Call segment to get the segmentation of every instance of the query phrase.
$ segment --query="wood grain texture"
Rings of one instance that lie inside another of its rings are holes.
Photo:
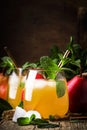
[[[43,130],[74,130],[74,129],[79,130],[87,130],[87,120],[78,120],[80,121],[76,120],[72,121],[68,120],[64,120],[64,121],[58,121],[54,123],[59,123],[60,122],[60,127],[54,128],[43,128]],[[6,120],[0,124],[0,130],[42,130],[41,128],[37,128],[37,126],[30,125],[26,126],[17,126],[19,125],[15,123],[10,120]]]

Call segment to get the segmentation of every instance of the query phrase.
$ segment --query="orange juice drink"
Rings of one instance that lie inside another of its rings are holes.
[[[64,88],[65,86],[65,93],[62,95],[64,96],[58,97],[57,92],[58,90],[56,86],[56,81],[54,80],[38,79],[34,79],[33,77],[29,79],[31,81],[26,81],[30,84],[26,84],[25,87],[25,92],[24,105],[24,109],[28,111],[31,110],[35,110],[39,112],[43,118],[49,118],[50,115],[55,116],[65,117],[63,116],[68,112],[69,104],[68,93],[67,88],[67,84],[65,79],[59,79],[60,82],[61,80],[61,86],[62,84]],[[35,74],[34,75],[35,77]]]
[[[25,78],[26,77],[22,76],[21,71],[21,69],[19,69],[19,74],[17,74],[14,72],[9,76],[9,80],[8,83],[9,87],[8,94],[8,101],[13,108],[14,108],[20,104],[22,96],[22,91],[24,86]]]

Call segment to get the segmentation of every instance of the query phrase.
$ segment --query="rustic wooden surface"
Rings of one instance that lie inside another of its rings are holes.
[[[13,122],[12,119],[14,112],[14,110],[7,110],[9,111],[5,111],[2,113],[2,117],[0,117],[1,118],[0,123],[0,130],[43,130],[41,129],[46,130],[87,130],[87,114],[84,115],[79,113],[80,114],[76,113],[68,113],[67,116],[66,114],[64,118],[57,118],[56,121],[52,121],[51,123],[56,124],[58,124],[58,127],[54,128],[38,128],[37,125],[30,125],[24,126],[20,126],[16,123]]]
[[[87,120],[71,120],[73,121],[67,120],[61,120],[63,121],[57,121],[52,123],[59,123],[60,122],[60,126],[55,128],[43,128],[43,130],[83,130],[87,130]],[[6,120],[1,122],[0,123],[0,130],[42,130],[41,128],[37,128],[37,126],[32,125],[24,126],[20,126],[16,123],[15,123],[10,120]]]

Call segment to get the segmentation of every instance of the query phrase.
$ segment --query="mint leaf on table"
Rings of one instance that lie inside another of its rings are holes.
[[[40,124],[36,127],[41,128],[55,128],[60,127],[60,124],[47,123],[45,124]]]
[[[52,59],[48,56],[44,56],[40,58],[40,62],[41,66],[45,71],[48,77],[52,79],[55,79],[56,75],[56,73],[57,73],[59,69],[56,63],[54,63]]]
[[[38,128],[53,128],[60,127],[60,124],[56,124],[52,123],[47,120],[43,119],[38,119],[38,118],[34,120],[30,123],[33,125],[37,125]]]
[[[31,122],[32,125],[35,125],[46,124],[50,122],[48,120],[36,118],[37,119],[35,119],[32,121]]]
[[[35,118],[35,114],[32,114],[29,119],[29,117],[21,117],[17,119],[17,121],[18,125],[23,126],[31,124],[31,123]]]
[[[49,120],[42,119],[36,118],[38,119],[34,119],[33,122],[32,120],[30,124],[33,125],[37,125],[38,128],[53,128],[60,127],[60,124],[55,124],[48,121]]]
[[[33,113],[30,118],[28,117],[21,117],[17,119],[17,121],[18,125],[22,126],[31,125],[37,125],[37,128],[55,128],[60,126],[60,124],[58,124],[50,123],[48,120],[36,118],[35,120],[35,116]]]
[[[29,125],[30,124],[30,120],[29,117],[21,117],[17,119],[17,121],[18,125],[22,126]]]

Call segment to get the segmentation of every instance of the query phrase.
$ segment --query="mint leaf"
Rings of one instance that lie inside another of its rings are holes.
[[[18,125],[22,126],[29,125],[37,125],[37,128],[55,128],[60,126],[60,124],[57,124],[51,123],[47,120],[43,119],[38,119],[40,118],[35,119],[35,115],[33,113],[30,118],[28,117],[21,117],[17,119],[17,121]]]
[[[45,124],[49,123],[49,121],[44,119],[37,118],[35,119],[31,122],[32,125],[36,125]]]
[[[80,67],[80,63],[81,63],[80,59],[78,59],[74,61],[72,60],[71,59],[70,64],[77,66],[79,69]]]
[[[41,128],[45,128],[43,129],[47,128],[50,129],[48,128],[53,128],[60,127],[60,124],[47,123],[45,124],[40,124],[36,127]]]
[[[53,62],[53,60],[47,56],[44,56],[40,58],[40,62],[41,66],[45,71],[48,77],[48,78],[55,79],[56,75],[56,74],[58,71],[59,70],[57,64]]]
[[[0,66],[5,72],[4,73],[8,75],[10,75],[14,70],[15,72],[17,68],[16,67],[14,63],[10,57],[6,56],[2,57],[1,60]]]
[[[65,80],[56,80],[56,92],[59,99],[61,97],[64,96],[66,88],[66,84]]]
[[[17,119],[18,126],[19,125],[21,126],[28,125],[30,124],[30,119],[27,117],[21,117]]]
[[[29,69],[29,67],[33,68],[37,68],[37,65],[35,63],[31,63],[27,62],[26,63],[22,65],[22,69],[23,71],[27,69]]]
[[[17,121],[18,125],[23,126],[31,124],[32,121],[35,120],[35,114],[33,114],[29,117],[21,117],[17,119]]]
[[[34,119],[35,121],[36,116],[37,115],[33,114],[30,116],[30,124]]]

